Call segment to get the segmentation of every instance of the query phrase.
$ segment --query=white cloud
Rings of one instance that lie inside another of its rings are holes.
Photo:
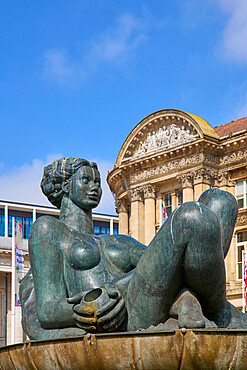
[[[223,38],[222,42],[224,50],[226,57],[232,60],[239,62],[247,62],[247,21],[246,23],[247,15],[247,0],[216,0],[225,12],[229,13],[229,18],[223,33]]]
[[[118,60],[122,58],[130,57],[130,53],[132,53],[139,45],[143,40],[147,39],[146,30],[147,24],[144,19],[138,19],[129,13],[125,13],[120,16],[115,22],[114,26],[110,27],[106,32],[99,36],[97,40],[93,43],[91,52],[90,53],[90,57],[94,59],[95,63],[99,63],[103,61],[114,61]]]
[[[56,82],[60,84],[65,84],[68,82],[75,82],[79,78],[80,78],[84,75],[83,70],[70,59],[68,55],[67,51],[59,49],[51,49],[46,51],[44,55],[44,59],[43,76],[48,79],[52,78]]]
[[[48,80],[52,80],[56,83],[63,85],[69,83],[77,83],[87,76],[95,72],[102,62],[113,63],[121,63],[122,64],[128,60],[132,60],[134,52],[136,51],[141,42],[147,39],[146,31],[147,27],[147,21],[143,18],[137,18],[128,13],[125,13],[120,16],[106,31],[94,38],[91,42],[91,46],[80,56],[76,58],[71,57],[68,50],[55,48],[47,50],[44,54],[43,63],[43,76]]]
[[[42,177],[43,171],[44,166],[49,163],[58,158],[63,156],[61,154],[57,154],[53,155],[48,155],[45,162],[36,158],[31,164],[24,164],[20,167],[16,167],[10,170],[3,171],[3,167],[0,176],[0,199],[4,200],[22,202],[27,203],[45,205],[50,205],[49,201],[46,198],[41,191],[40,186],[40,182]]]
[[[48,155],[45,161],[38,159],[33,160],[32,164],[23,164],[22,166],[13,168],[13,169],[4,171],[4,165],[1,166],[0,183],[0,199],[3,200],[13,201],[41,205],[51,205],[40,189],[40,183],[42,176],[44,166],[59,158],[64,156],[60,153],[56,154]],[[106,182],[107,171],[113,169],[113,163],[101,160],[97,162],[101,173],[103,194],[101,202],[95,211],[101,213],[106,213],[115,214],[114,200],[112,195]]]

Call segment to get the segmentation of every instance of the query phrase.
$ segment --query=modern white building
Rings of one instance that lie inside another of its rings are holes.
[[[59,218],[59,209],[51,206],[46,206],[0,200],[0,346],[10,344],[11,340],[11,270],[12,266],[11,262],[12,256],[12,221],[13,217],[22,224],[23,230],[23,248],[25,265],[24,266],[25,274],[29,269],[30,265],[28,251],[28,239],[30,230],[33,223],[38,218],[45,215],[48,215]],[[97,213],[93,213],[93,219],[94,231],[96,235],[103,234],[113,235],[118,233],[118,216]],[[23,342],[25,339],[21,326],[21,309],[18,307],[15,308],[15,342]]]

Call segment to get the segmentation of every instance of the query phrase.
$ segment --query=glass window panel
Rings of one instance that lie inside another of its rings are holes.
[[[242,279],[242,263],[239,263],[238,266],[238,277],[236,278],[241,279]]]
[[[94,226],[94,231],[96,235],[100,234],[100,227],[98,226]]]
[[[12,237],[12,218],[10,215],[8,218],[8,236],[11,237]]]
[[[0,215],[0,236],[4,236],[5,232],[5,217],[4,215]]]
[[[172,211],[172,207],[171,206],[169,207],[164,207],[166,208],[167,216],[169,216],[170,215]]]
[[[178,204],[179,205],[181,205],[183,202],[183,191],[181,190],[179,190],[177,194]]]
[[[237,201],[238,209],[239,209],[244,207],[244,201],[243,197],[241,198],[237,197]]]
[[[236,195],[241,195],[245,192],[243,191],[244,189],[243,190],[244,186],[244,182],[242,181],[238,181],[236,184]]]
[[[245,232],[238,232],[237,235],[237,241],[238,243],[241,242],[247,241],[247,231],[243,231]]]
[[[169,192],[167,195],[166,193],[164,199],[165,203],[165,207],[172,205],[171,204],[171,195]]]
[[[244,248],[244,246],[238,246],[237,251],[238,251],[237,262],[241,262],[242,260],[242,252]]]

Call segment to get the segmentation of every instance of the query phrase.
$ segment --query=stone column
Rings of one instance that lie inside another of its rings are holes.
[[[155,235],[155,187],[152,185],[148,185],[144,186],[144,192],[145,212],[145,244],[148,245],[151,241]]]
[[[145,243],[145,235],[144,214],[143,192],[141,188],[134,188],[136,189],[131,189],[129,192],[129,196],[131,204],[131,212],[130,227],[130,231],[131,237],[132,237],[142,243]]]
[[[128,217],[129,219],[128,210],[128,203],[125,199],[121,199],[116,201],[116,210],[119,215],[119,234],[128,235],[129,235],[129,230]]]
[[[177,179],[180,183],[181,181],[183,192],[183,202],[193,201],[194,200],[193,181],[193,174],[192,172],[188,172],[177,176]]]
[[[174,211],[177,207],[178,206],[177,202],[177,198],[176,193],[171,193],[172,207],[172,211]]]
[[[197,201],[201,194],[206,190],[210,188],[213,182],[214,175],[212,171],[204,168],[202,168],[195,171],[194,172],[194,200]]]
[[[3,236],[8,237],[8,205],[5,205],[5,235]]]

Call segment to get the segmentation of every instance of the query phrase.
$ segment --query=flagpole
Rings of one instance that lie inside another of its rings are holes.
[[[11,344],[14,344],[15,340],[15,217],[12,217],[12,268],[11,285],[12,289],[11,287]]]
[[[160,229],[163,223],[163,205],[162,207],[163,203],[161,199],[159,201],[159,227]]]
[[[245,285],[245,250],[242,250],[242,312],[245,313],[246,303]]]

